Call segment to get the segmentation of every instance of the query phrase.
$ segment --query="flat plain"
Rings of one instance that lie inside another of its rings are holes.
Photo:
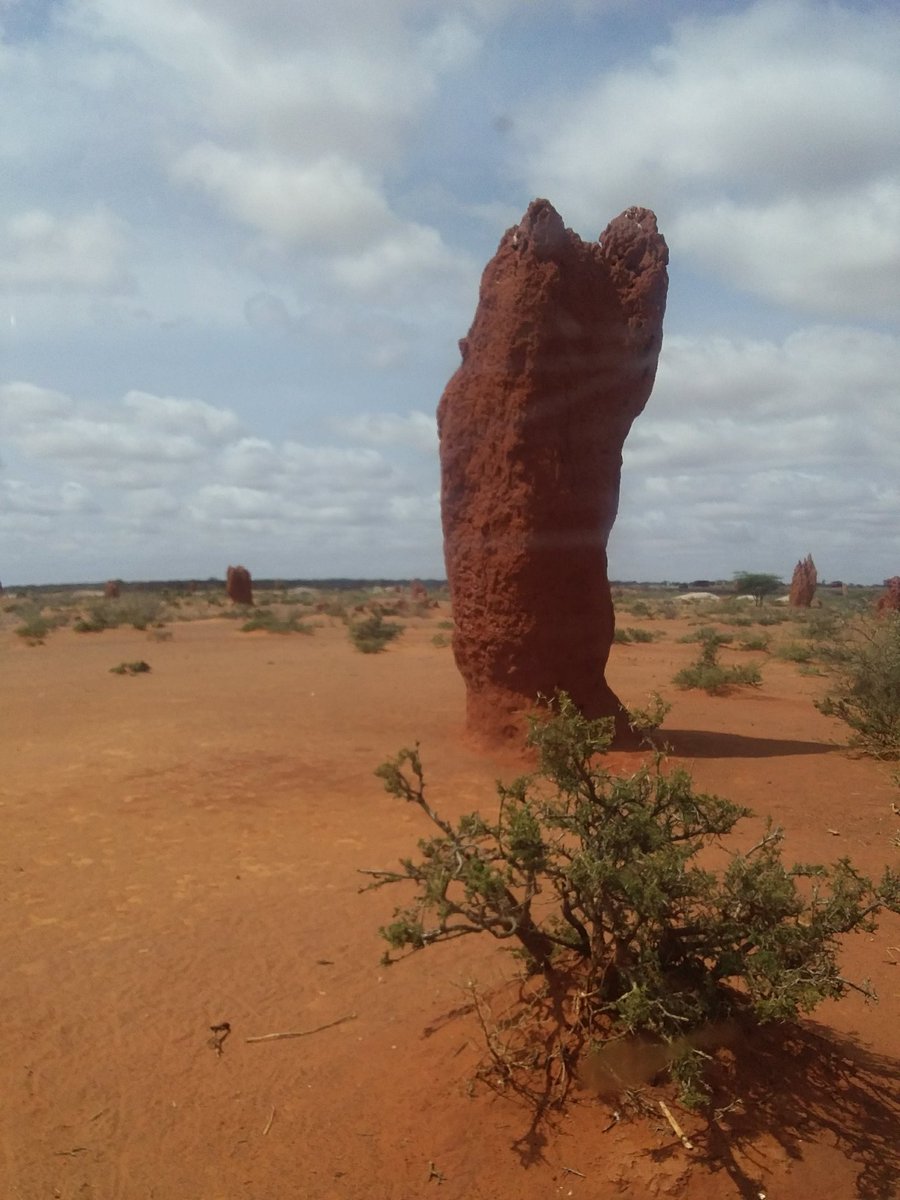
[[[490,996],[516,973],[516,963],[486,938],[465,938],[384,967],[378,930],[401,897],[386,889],[361,893],[361,869],[392,866],[428,832],[419,815],[385,794],[373,769],[402,747],[419,741],[431,800],[448,817],[496,805],[495,783],[528,769],[516,752],[486,753],[463,736],[464,691],[445,637],[449,605],[402,620],[406,632],[382,654],[359,654],[339,617],[312,613],[313,635],[247,632],[214,611],[195,621],[186,600],[161,630],[58,628],[35,646],[15,634],[16,616],[7,611],[0,634],[0,874],[3,902],[0,911],[0,1191],[11,1200],[377,1200],[688,1196],[693,1200],[889,1197],[900,1194],[900,919],[887,915],[876,934],[848,938],[843,962],[850,979],[870,978],[881,1003],[857,995],[820,1007],[793,1042],[768,1039],[732,1050],[747,1082],[744,1102],[720,1120],[718,1137],[686,1151],[663,1118],[636,1114],[577,1085],[567,1109],[534,1128],[527,1108],[473,1080],[483,1049],[468,984]],[[651,632],[655,640],[614,645],[607,677],[626,703],[640,704],[656,689],[674,705],[661,734],[700,786],[755,809],[739,835],[750,846],[769,816],[786,831],[786,859],[828,862],[845,854],[872,875],[897,858],[898,792],[889,767],[842,750],[845,729],[813,707],[827,680],[771,652],[724,650],[723,660],[761,663],[764,684],[720,697],[673,688],[672,675],[696,656],[696,646],[679,641],[701,619],[687,608],[665,618],[640,605],[617,623]],[[634,771],[642,754],[612,753],[614,770]],[[110,669],[140,659],[152,669],[134,677]],[[279,1032],[306,1036],[254,1040]]]

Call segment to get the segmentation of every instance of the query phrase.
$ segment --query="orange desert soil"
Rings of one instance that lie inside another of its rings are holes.
[[[762,1044],[742,1051],[749,1095],[744,1111],[722,1117],[722,1135],[686,1151],[662,1118],[611,1120],[617,1105],[578,1091],[567,1111],[534,1134],[521,1103],[470,1084],[482,1047],[465,984],[471,979],[488,992],[516,968],[487,938],[465,938],[384,968],[378,929],[402,898],[388,889],[361,894],[359,868],[390,867],[427,832],[420,815],[385,794],[372,769],[402,746],[420,740],[432,802],[450,816],[494,804],[494,781],[524,769],[516,757],[479,753],[463,739],[464,691],[449,650],[432,645],[435,620],[414,620],[386,653],[366,657],[353,649],[339,621],[325,622],[312,637],[241,633],[234,620],[175,624],[173,640],[154,642],[130,628],[83,636],[64,629],[32,648],[4,629],[0,750],[0,955],[0,1195],[11,1200],[418,1200],[481,1200],[679,1196],[699,1200],[888,1197],[897,1194],[900,1129],[900,921],[888,915],[877,933],[849,939],[844,962],[850,979],[871,978],[881,1003],[868,1006],[860,995],[820,1008],[793,1050]],[[786,858],[830,861],[844,853],[873,874],[896,855],[890,770],[835,748],[843,730],[811,705],[823,684],[784,662],[766,662],[762,689],[722,698],[675,691],[670,678],[696,651],[675,641],[685,623],[660,622],[666,641],[614,648],[607,677],[626,703],[639,703],[655,687],[675,701],[664,732],[699,784],[770,815],[787,830]],[[153,672],[135,677],[110,674],[110,666],[144,657]],[[347,1019],[302,1038],[251,1042],[262,1034],[314,1029]],[[232,1025],[219,1056],[209,1042],[211,1025]],[[763,817],[740,826],[745,845],[759,838]],[[634,769],[638,753],[612,755],[615,769]]]

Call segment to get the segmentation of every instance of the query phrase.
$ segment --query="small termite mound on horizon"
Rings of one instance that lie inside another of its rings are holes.
[[[227,569],[226,582],[226,591],[233,604],[253,605],[252,583],[250,573],[247,568],[241,565],[235,566],[229,565]]]

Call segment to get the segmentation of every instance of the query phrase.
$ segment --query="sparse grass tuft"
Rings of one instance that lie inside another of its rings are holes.
[[[800,664],[807,664],[813,661],[815,654],[811,647],[797,642],[789,642],[777,647],[775,654],[779,659]]]
[[[150,672],[151,669],[148,663],[142,660],[127,662],[122,662],[117,666],[110,668],[110,672],[121,675],[135,675]]]
[[[264,630],[271,633],[282,634],[300,633],[309,635],[313,634],[315,628],[312,624],[302,622],[296,613],[291,613],[286,617],[280,617],[270,608],[261,608],[255,610],[250,618],[241,627],[241,632],[251,632],[259,630]]]
[[[651,643],[656,640],[656,636],[652,631],[636,627],[617,627],[614,634],[614,642],[622,644],[643,643]]]
[[[34,606],[20,605],[17,610],[23,621],[15,630],[16,635],[20,637],[32,646],[41,645],[49,634],[65,620],[45,616],[40,609]]]
[[[694,663],[677,672],[672,681],[683,690],[702,690],[711,695],[726,695],[737,686],[760,686],[762,679],[759,668],[754,664],[725,667],[718,662],[719,647],[726,641],[731,641],[731,635],[722,635],[711,629],[700,630],[701,654]]]
[[[770,644],[768,636],[761,634],[742,638],[737,644],[736,648],[745,651],[760,651],[767,652]]]

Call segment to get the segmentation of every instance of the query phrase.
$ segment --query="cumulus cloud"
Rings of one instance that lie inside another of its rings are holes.
[[[666,340],[654,394],[625,443],[621,511],[609,546],[612,572],[624,552],[634,569],[625,573],[646,578],[726,577],[741,568],[788,572],[799,557],[811,551],[825,577],[856,567],[862,582],[870,579],[874,559],[887,575],[900,549],[895,528],[899,496],[892,451],[900,436],[900,410],[896,403],[896,380],[900,366],[900,337],[849,328],[820,326],[800,330],[781,341],[675,338]]]
[[[232,411],[214,406],[198,399],[184,399],[172,397],[162,397],[139,391],[131,391],[124,396],[123,405],[134,413],[138,424],[167,433],[187,434],[209,444],[229,442],[240,430],[241,422]]]
[[[53,418],[60,418],[72,412],[75,406],[72,398],[60,392],[22,381],[0,385],[0,422],[5,433],[13,433],[17,430]]]
[[[198,400],[155,396],[145,392],[130,391],[119,406],[103,409],[82,404],[64,394],[28,383],[15,383],[0,387],[0,422],[15,450],[34,463],[52,464],[69,471],[82,471],[106,485],[141,488],[176,478],[178,473],[209,456],[210,449],[235,437],[241,426],[233,413]]]
[[[334,154],[313,162],[299,164],[247,151],[227,150],[207,142],[184,153],[174,164],[175,177],[200,185],[223,205],[224,210],[257,231],[294,246],[307,246],[323,252],[337,248],[351,249],[368,244],[388,227],[391,218],[385,198],[358,166]]]
[[[67,555],[90,562],[95,528],[79,523],[79,514],[92,513],[101,521],[108,555],[125,554],[132,563],[156,548],[189,575],[208,573],[203,563],[187,561],[192,550],[228,557],[245,544],[244,557],[280,558],[295,552],[320,564],[324,556],[339,573],[352,573],[352,555],[388,552],[440,556],[435,549],[434,465],[430,458],[407,463],[401,451],[433,438],[433,421],[418,412],[348,424],[341,445],[324,445],[291,437],[275,440],[248,434],[229,408],[197,399],[128,392],[119,404],[89,403],[25,382],[0,387],[0,427],[16,455],[16,467],[0,486],[0,528],[26,538],[45,535],[54,521],[55,536],[68,536]],[[46,481],[53,472],[63,477],[58,485]],[[110,562],[106,572],[125,569]],[[303,573],[298,565],[287,573]],[[131,574],[147,574],[136,566]]]
[[[673,222],[669,238],[711,273],[786,305],[831,314],[892,319],[900,308],[900,175],[896,181],[882,181],[844,193],[810,198],[787,197],[758,207],[722,200],[678,214]]]
[[[435,229],[413,223],[406,223],[357,255],[342,255],[336,258],[333,269],[335,277],[356,293],[385,296],[387,292],[398,298],[417,290],[417,281],[438,278],[449,279],[458,285],[468,282],[475,269],[473,260],[467,255],[452,252]]]
[[[11,216],[0,234],[0,285],[23,291],[95,291],[105,293],[121,293],[133,290],[134,284],[125,262],[127,240],[124,223],[101,206],[92,211],[63,218],[42,209],[30,209]]]
[[[342,420],[336,424],[337,429],[351,439],[375,446],[407,446],[429,455],[436,456],[438,446],[436,418],[421,411],[412,411],[405,415],[393,413],[370,414],[366,413]]]
[[[477,35],[461,14],[444,15],[439,4],[421,4],[415,22],[409,0],[340,0],[324,5],[318,0],[266,0],[250,9],[240,3],[199,0],[157,0],[151,5],[123,4],[116,0],[76,0],[71,20],[94,37],[114,38],[131,45],[179,79],[187,101],[202,114],[205,124],[248,144],[313,160],[338,148],[353,159],[372,164],[399,153],[404,135],[436,92],[438,75],[465,62],[477,46]]]
[[[9,479],[0,482],[0,509],[5,514],[23,514],[33,516],[49,517],[98,512],[98,507],[87,488],[75,482],[69,482],[57,487],[31,483],[23,480]]]
[[[577,96],[544,97],[516,121],[528,181],[536,192],[553,196],[569,220],[594,237],[609,218],[634,202],[653,206],[678,249],[737,285],[784,304],[824,313],[885,316],[885,305],[896,305],[899,244],[896,233],[900,187],[900,16],[895,12],[815,5],[806,0],[761,0],[736,12],[677,19],[669,41],[657,45],[648,59],[601,74]]]

